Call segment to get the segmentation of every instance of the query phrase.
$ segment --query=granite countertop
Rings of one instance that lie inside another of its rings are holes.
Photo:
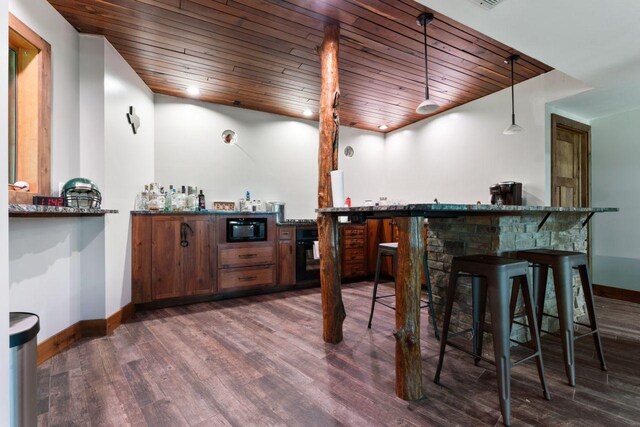
[[[423,204],[415,204],[380,206],[372,206],[329,208],[318,209],[317,212],[321,213],[351,215],[363,214],[377,215],[389,215],[395,213],[402,215],[413,215],[417,216],[422,213],[425,216],[457,216],[472,215],[511,214],[534,213],[538,212],[545,213],[553,212],[584,213],[617,212],[619,208],[603,207],[576,208],[541,206],[522,206],[479,204],[444,204],[427,203]]]
[[[158,211],[134,211],[129,212],[133,215],[201,215],[235,215],[239,216],[256,215],[275,215],[275,212],[257,211],[231,211],[213,210],[191,211],[176,211],[172,212]]]
[[[117,214],[119,210],[81,208],[65,207],[48,206],[21,204],[10,204],[8,208],[9,217],[50,217],[79,216],[102,216],[106,214]]]

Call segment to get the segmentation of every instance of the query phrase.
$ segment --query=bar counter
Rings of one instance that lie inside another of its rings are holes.
[[[337,222],[337,216],[359,217],[362,221],[368,218],[395,218],[399,233],[396,287],[396,394],[406,400],[416,400],[423,397],[420,345],[420,316],[421,258],[425,248],[421,235],[424,219],[428,221],[427,247],[428,261],[436,311],[436,322],[441,326],[444,309],[443,300],[453,257],[474,254],[493,254],[509,256],[519,250],[542,248],[587,252],[588,238],[587,224],[595,213],[617,212],[618,208],[573,208],[538,206],[516,206],[441,204],[425,204],[317,209],[319,220]],[[471,323],[471,302],[470,279],[462,279],[459,286],[460,291],[455,303],[451,326],[456,329],[467,329]],[[324,310],[325,306],[342,306],[341,297],[334,287],[329,293],[324,291],[335,279],[326,275],[336,273],[322,269],[321,278],[323,299],[334,298],[336,301],[323,301],[324,328],[337,321],[340,329],[342,319],[331,319],[332,314],[341,310]],[[584,300],[576,277],[574,277],[575,315],[584,314]],[[526,337],[523,327],[514,327],[512,338],[520,340]],[[555,313],[555,298],[546,298],[545,312]],[[339,258],[339,232],[334,237],[335,246],[331,252]],[[543,329],[551,330],[556,327],[553,318],[546,320]],[[484,348],[492,348],[491,343],[485,343]],[[547,286],[548,291],[553,293],[553,286]]]

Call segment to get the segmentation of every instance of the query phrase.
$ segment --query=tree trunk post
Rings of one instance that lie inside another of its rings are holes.
[[[422,234],[424,217],[402,217],[394,219],[398,225],[399,239],[398,244],[396,282],[396,329],[394,333],[396,340],[396,395],[404,400],[418,400],[424,397],[422,381],[422,375],[420,341],[420,300],[422,264],[424,249]]]
[[[330,175],[331,171],[338,168],[339,116],[338,110],[339,104],[338,58],[340,28],[337,24],[330,24],[324,27],[324,40],[318,50],[321,66],[321,87],[319,121],[320,138],[319,143],[318,208],[333,207]],[[336,344],[343,340],[343,322],[346,316],[341,293],[340,249],[337,216],[318,214],[319,245],[320,251],[320,271],[323,326],[323,338],[325,342]]]

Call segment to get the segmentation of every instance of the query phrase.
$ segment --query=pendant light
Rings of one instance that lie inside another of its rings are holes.
[[[424,42],[425,71],[425,98],[416,109],[416,113],[423,115],[430,114],[438,110],[439,106],[436,102],[430,99],[429,94],[428,74],[427,63],[428,63],[427,56],[427,35],[426,28],[429,23],[434,19],[434,15],[431,13],[422,13],[417,18],[417,24],[423,26]]]
[[[511,63],[511,89],[512,111],[512,122],[503,132],[503,134],[508,135],[516,134],[524,132],[524,128],[516,124],[515,118],[514,85],[514,63],[520,59],[519,55],[514,54],[505,60],[505,63]]]

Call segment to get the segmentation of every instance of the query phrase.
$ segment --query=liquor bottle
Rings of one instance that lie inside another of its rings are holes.
[[[200,192],[198,196],[198,206],[199,210],[206,210],[205,194],[204,196],[203,191],[204,190],[200,190]]]
[[[173,185],[169,185],[169,189],[165,194],[165,198],[164,211],[169,213],[172,209],[172,197],[174,192]]]
[[[185,186],[181,186],[181,192],[179,192],[176,196],[177,200],[176,201],[176,210],[179,211],[184,211],[186,208],[186,190]]]
[[[179,194],[176,188],[174,188],[172,189],[171,200],[171,211],[176,212],[174,211],[178,211],[178,205],[177,207],[178,199],[178,194]]]
[[[198,201],[197,186],[188,186],[187,205],[187,210],[190,211],[197,211],[198,209]]]
[[[144,190],[141,194],[141,210],[148,210],[149,198],[149,185],[145,185]]]
[[[160,187],[159,193],[156,196],[156,210],[160,211],[164,209],[165,205],[165,196],[164,187]]]

